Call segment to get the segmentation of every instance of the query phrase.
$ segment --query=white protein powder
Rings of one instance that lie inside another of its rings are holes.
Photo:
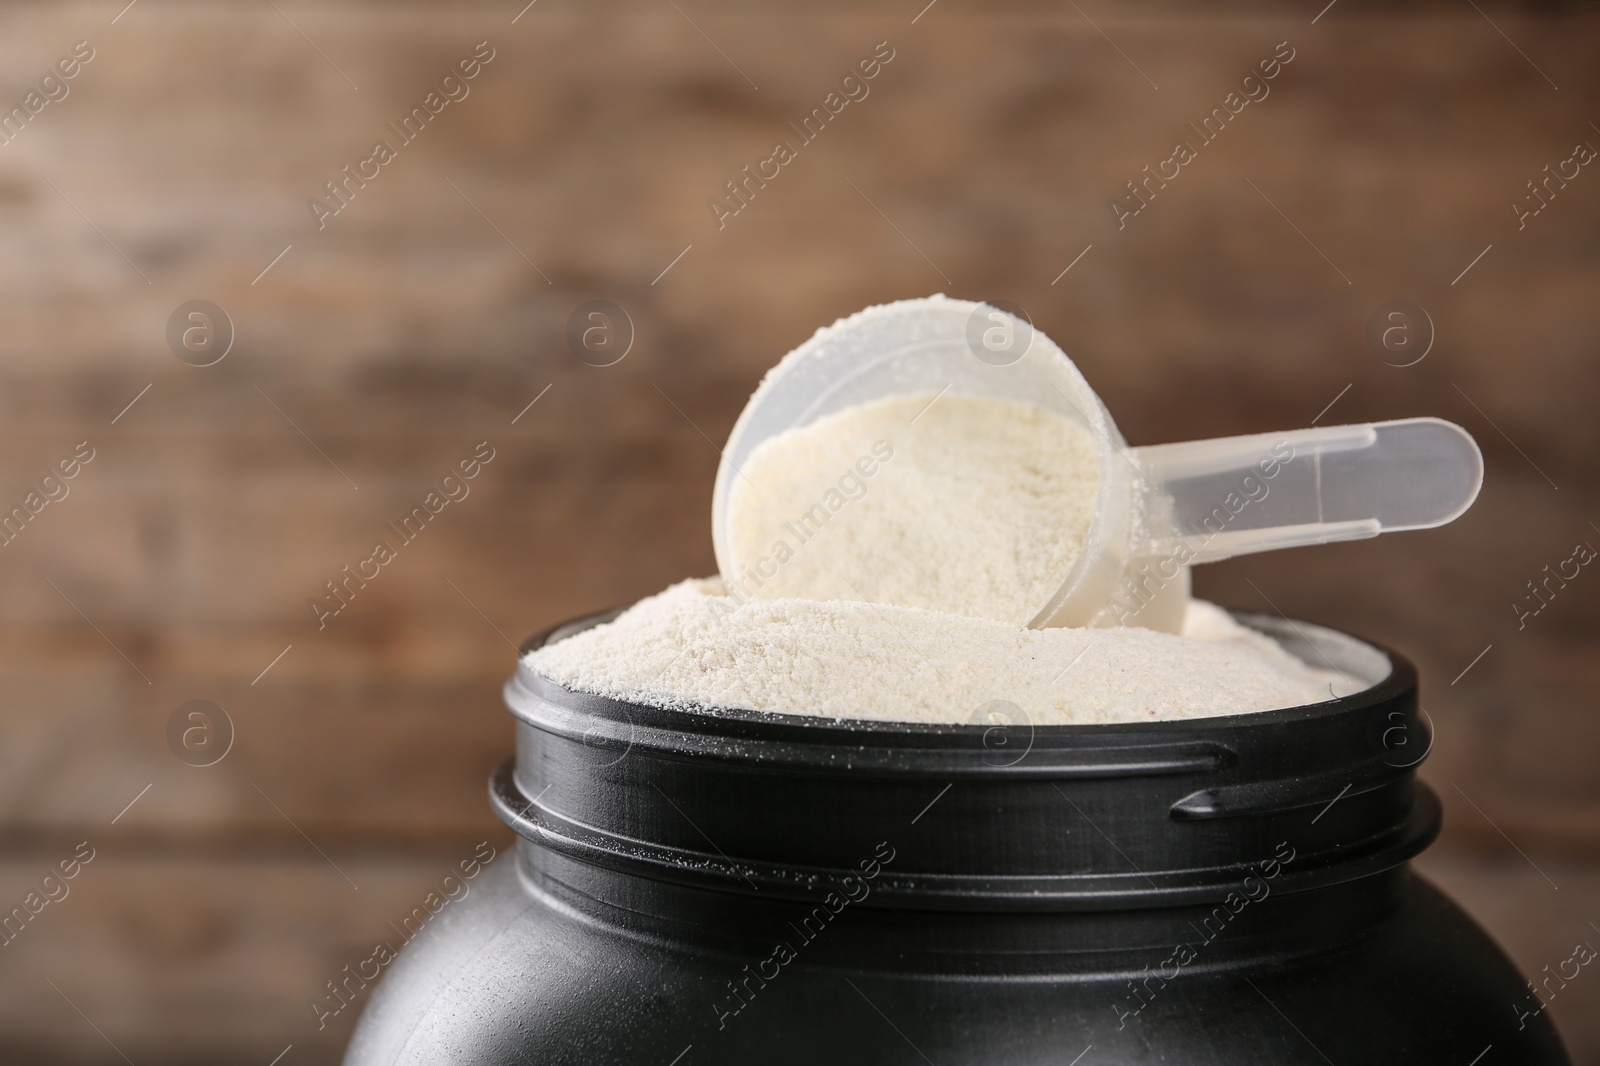
[[[1023,626],[1038,614],[1066,578],[1087,537],[1096,506],[1098,449],[1088,429],[1031,403],[953,393],[902,394],[848,408],[770,438],[756,447],[731,484],[727,520],[736,573],[722,575],[736,598],[861,601],[923,608]]]
[[[995,700],[1010,701],[1034,725],[1127,722],[1205,717],[1311,704],[1359,691],[1377,680],[1315,669],[1211,604],[1191,601],[1183,636],[1136,628],[1030,630],[989,620],[896,605],[796,599],[734,600],[715,579],[685,581],[634,605],[614,620],[539,649],[528,656],[531,669],[570,689],[642,704],[673,708],[736,708],[841,719],[990,724],[984,708]]]

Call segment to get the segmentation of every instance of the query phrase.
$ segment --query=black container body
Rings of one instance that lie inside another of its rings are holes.
[[[569,692],[522,668],[506,688],[518,725],[518,754],[491,781],[491,801],[521,838],[461,902],[443,910],[389,967],[362,1019],[345,1064],[745,1063],[1074,1064],[1563,1064],[1568,1061],[1529,987],[1482,930],[1405,865],[1438,831],[1439,803],[1412,772],[1430,742],[1410,664],[1325,629],[1245,617],[1303,656],[1375,680],[1363,693],[1311,707],[1181,722],[1034,728],[1024,721],[952,726],[826,720],[733,711],[668,711]]]

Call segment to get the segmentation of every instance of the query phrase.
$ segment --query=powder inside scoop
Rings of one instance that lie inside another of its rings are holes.
[[[897,395],[842,410],[761,442],[733,480],[728,504],[728,529],[736,572],[723,575],[739,598],[847,600],[925,608],[1023,626],[1038,614],[1060,586],[1081,551],[1093,520],[1098,482],[1096,442],[1086,428],[1033,404],[950,392]]]

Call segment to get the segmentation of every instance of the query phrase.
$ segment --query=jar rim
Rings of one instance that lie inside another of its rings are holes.
[[[489,791],[500,818],[533,845],[616,871],[723,891],[800,897],[817,885],[844,881],[875,839],[899,838],[902,856],[874,893],[880,905],[918,908],[1101,910],[1221,898],[1283,841],[1300,855],[1281,890],[1301,892],[1393,869],[1424,849],[1438,831],[1439,803],[1412,773],[1431,745],[1432,732],[1417,704],[1415,669],[1402,655],[1335,634],[1385,657],[1389,672],[1359,693],[1306,706],[1197,719],[1033,727],[1023,743],[992,745],[993,727],[972,723],[904,723],[723,710],[680,710],[625,702],[566,689],[520,664],[504,691],[517,722],[518,757],[496,772]],[[524,647],[606,620],[604,614],[549,630]],[[1309,641],[1336,632],[1285,620],[1281,624]]]

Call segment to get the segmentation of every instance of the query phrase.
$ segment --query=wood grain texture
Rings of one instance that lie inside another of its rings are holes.
[[[870,303],[934,292],[1015,300],[1074,356],[1135,444],[1302,426],[1335,400],[1323,423],[1434,414],[1462,422],[1484,446],[1488,480],[1477,507],[1449,529],[1207,566],[1198,590],[1225,603],[1338,625],[1401,649],[1419,663],[1437,744],[1424,770],[1447,804],[1444,878],[1530,966],[1579,912],[1552,912],[1513,845],[1591,884],[1600,856],[1598,577],[1586,569],[1520,630],[1511,604],[1581,540],[1600,546],[1597,304],[1600,173],[1587,166],[1520,230],[1511,203],[1581,140],[1598,146],[1595,6],[1377,5],[1228,5],[1201,16],[1158,4],[1123,10],[1017,4],[853,7],[651,3],[515,4],[245,6],[141,0],[112,22],[122,4],[0,8],[0,102],[19,101],[77,40],[96,55],[0,154],[0,505],[17,503],[81,440],[96,456],[0,553],[0,886],[18,887],[79,839],[108,841],[78,892],[0,955],[0,1056],[9,1062],[122,1061],[40,978],[52,978],[137,1062],[236,1061],[335,1062],[341,1036],[301,1034],[309,991],[457,851],[496,831],[482,782],[511,744],[497,690],[527,633],[714,569],[707,527],[717,449],[764,368],[817,327]],[[470,488],[320,630],[309,603],[482,440],[496,451]],[[883,40],[895,58],[722,229],[708,205]],[[308,205],[483,40],[495,53],[471,84],[319,229]],[[1296,58],[1120,230],[1109,205],[1284,40]],[[166,748],[167,718],[190,698],[220,703],[236,725],[235,746],[216,767],[187,767]],[[588,299],[615,300],[632,316],[634,347],[613,367],[586,366],[566,345],[568,317]],[[1417,366],[1387,366],[1364,337],[1373,309],[1401,297],[1426,307],[1438,339]],[[192,298],[221,304],[237,331],[226,359],[198,369],[167,350],[167,318]],[[1600,1036],[1582,1019],[1600,991],[1579,989],[1556,1011],[1581,1062],[1600,1063]],[[361,903],[307,847],[302,829],[361,885]]]

